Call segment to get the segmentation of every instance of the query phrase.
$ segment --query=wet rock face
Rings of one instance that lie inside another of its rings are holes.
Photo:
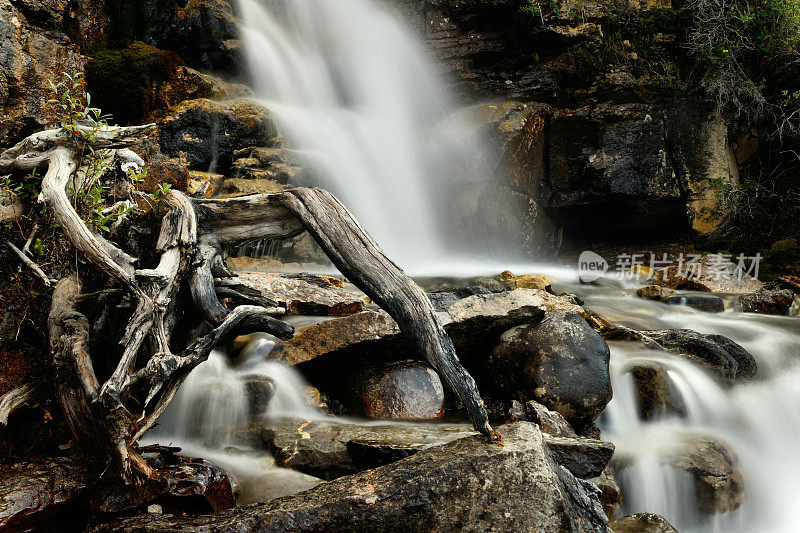
[[[101,526],[96,531],[123,531],[139,528],[150,531],[194,531],[200,528],[209,533],[219,531],[281,530],[304,531],[336,530],[359,531],[485,531],[500,528],[511,531],[537,531],[543,533],[570,531],[611,532],[598,499],[599,491],[594,485],[576,478],[568,471],[552,462],[538,428],[533,424],[523,422],[497,428],[504,436],[504,446],[489,445],[480,436],[472,436],[421,451],[412,456],[382,467],[337,479],[296,495],[200,518],[183,518],[164,516],[136,517]]]
[[[24,137],[41,128],[45,124],[46,102],[51,97],[47,80],[57,80],[65,70],[83,71],[83,63],[77,47],[63,33],[35,28],[27,16],[39,17],[36,2],[23,2],[18,5],[31,7],[25,13],[16,7],[18,3],[3,2],[0,6],[0,55],[3,59],[0,68],[0,148],[10,147]],[[42,16],[48,16],[53,7],[41,2]]]
[[[361,372],[353,378],[351,394],[354,412],[372,419],[399,420],[434,420],[442,418],[445,412],[444,388],[438,375],[428,364],[417,361],[407,360],[374,367]]]
[[[664,303],[671,305],[681,305],[702,311],[715,313],[724,311],[724,302],[720,297],[711,295],[676,295],[665,298]]]
[[[739,298],[739,304],[744,312],[778,315],[787,315],[794,301],[794,292],[788,289],[772,290],[765,288],[755,293],[743,295]]]
[[[694,478],[697,497],[700,510],[710,514],[728,512],[737,509],[741,504],[745,489],[743,476],[740,467],[738,458],[732,449],[725,443],[710,438],[698,437],[691,441],[678,453],[673,456],[670,460],[674,466],[687,472]]]
[[[570,312],[556,312],[547,314],[539,324],[519,326],[504,333],[499,344],[492,354],[490,365],[495,374],[497,387],[509,394],[533,399],[562,414],[573,426],[581,427],[591,422],[602,412],[612,395],[608,366],[610,357],[608,346],[580,315]]]
[[[276,143],[277,129],[269,113],[262,106],[246,100],[238,100],[231,102],[219,102],[207,99],[184,101],[173,109],[167,117],[159,123],[159,134],[160,149],[164,154],[176,156],[183,152],[191,168],[197,170],[227,170],[231,165],[235,151],[246,146],[270,146]]]
[[[685,406],[676,392],[671,385],[666,371],[661,366],[641,364],[633,367],[631,373],[636,391],[636,397],[639,414],[642,420],[654,420],[666,414],[685,415]]]
[[[118,38],[143,41],[157,48],[175,50],[192,67],[208,71],[216,71],[235,76],[241,74],[239,30],[231,1],[226,0],[144,0],[135,2],[119,2],[112,12],[113,31]]]
[[[614,533],[679,533],[663,516],[650,513],[637,513],[614,520],[609,524]]]

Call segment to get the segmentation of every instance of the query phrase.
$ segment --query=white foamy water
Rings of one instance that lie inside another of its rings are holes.
[[[249,75],[257,98],[273,113],[290,147],[299,151],[314,173],[313,182],[295,184],[323,186],[337,195],[391,257],[404,267],[434,264],[452,256],[448,243],[444,211],[454,198],[446,181],[484,175],[475,145],[463,133],[470,128],[463,127],[435,66],[420,43],[385,5],[373,0],[237,0]]]
[[[674,355],[646,350],[634,343],[616,342],[610,344],[612,352],[611,368],[614,397],[601,418],[603,438],[615,442],[616,477],[623,491],[624,502],[620,514],[647,512],[662,514],[682,532],[800,532],[800,458],[795,449],[800,435],[800,323],[797,318],[752,315],[731,311],[713,314],[636,299],[630,292],[591,288],[585,295],[588,307],[611,321],[640,329],[688,328],[705,333],[722,334],[736,341],[753,354],[759,365],[758,374],[748,383],[740,383],[730,388],[722,387],[704,368]],[[699,436],[715,439],[727,444],[737,455],[744,480],[742,505],[734,511],[710,515],[698,510],[693,478],[684,471],[670,465],[669,457],[687,441]],[[671,387],[682,403],[685,415],[665,415],[653,421],[641,421],[636,405],[634,383],[629,370],[639,363],[666,369]]]
[[[292,494],[315,486],[320,480],[296,471],[276,467],[273,458],[262,449],[252,449],[247,445],[248,439],[241,432],[246,430],[252,420],[275,419],[286,417],[314,419],[322,416],[306,401],[306,383],[294,369],[282,363],[266,359],[275,344],[267,335],[253,335],[251,340],[233,361],[220,351],[215,351],[190,374],[163,415],[158,419],[158,425],[141,440],[142,444],[156,443],[179,446],[183,455],[208,459],[225,469],[239,488],[238,502],[242,504],[265,500]],[[247,383],[253,383],[270,384],[271,396],[264,409],[254,409]]]

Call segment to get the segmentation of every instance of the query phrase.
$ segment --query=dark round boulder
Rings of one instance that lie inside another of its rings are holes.
[[[496,386],[506,395],[524,401],[535,400],[549,408],[560,413],[576,428],[583,427],[598,417],[612,397],[609,369],[610,352],[608,346],[580,315],[574,312],[554,312],[547,314],[540,323],[517,326],[503,334],[491,357],[490,366]]]
[[[406,360],[369,368],[357,374],[353,380],[351,390],[353,410],[357,413],[371,419],[405,420],[435,420],[443,417],[445,410],[444,390],[438,374],[427,364],[419,361]]]

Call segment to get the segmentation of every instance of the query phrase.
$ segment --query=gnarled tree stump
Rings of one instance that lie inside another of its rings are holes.
[[[256,294],[231,282],[225,284],[225,297],[235,294],[244,304],[228,310],[220,301],[214,278],[236,278],[223,262],[224,249],[249,240],[290,238],[308,230],[338,269],[394,318],[415,348],[436,369],[462,400],[476,429],[496,442],[501,438],[491,427],[473,378],[463,368],[425,293],[389,258],[336,198],[320,188],[298,188],[275,194],[260,194],[224,199],[194,199],[172,190],[160,202],[165,212],[155,247],[159,260],[153,268],[141,268],[138,259],[91,230],[73,208],[68,196],[82,186],[78,148],[66,130],[56,129],[33,134],[0,156],[0,172],[25,171],[47,166],[39,201],[46,205],[77,252],[107,278],[106,285],[117,288],[132,312],[122,317],[126,326],[119,340],[118,357],[101,383],[94,368],[99,354],[91,354],[92,334],[117,311],[114,304],[105,304],[94,327],[79,309],[86,304],[80,278],[76,273],[56,282],[48,324],[53,358],[52,391],[58,399],[71,428],[78,439],[103,437],[104,449],[117,459],[126,482],[152,474],[149,465],[137,452],[135,442],[157,421],[191,370],[206,359],[212,350],[234,334],[262,331],[283,339],[291,338],[294,327],[273,317],[285,313],[268,295]],[[92,131],[95,149],[103,149],[124,170],[143,166],[143,161],[128,148],[151,130],[151,126],[107,127]],[[176,337],[182,303],[177,295],[187,286],[193,305],[207,325]],[[0,400],[0,421],[5,420],[12,410],[41,395],[44,386],[39,382],[11,392]]]

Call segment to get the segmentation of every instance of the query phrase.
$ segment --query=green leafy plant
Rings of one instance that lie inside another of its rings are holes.
[[[742,0],[691,0],[685,9],[692,14],[692,24],[687,36],[686,46],[690,53],[699,60],[704,69],[701,85],[707,95],[725,110],[752,124],[760,124],[767,133],[780,139],[800,136],[800,97],[796,96],[797,83],[800,78],[800,0],[760,0],[753,2]]]

